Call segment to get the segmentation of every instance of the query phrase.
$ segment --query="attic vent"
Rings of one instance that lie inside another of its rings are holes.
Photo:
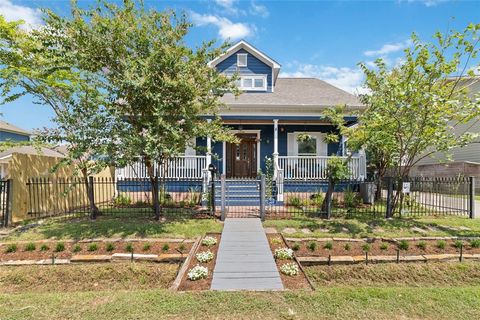
[[[237,66],[240,67],[246,67],[247,65],[247,54],[237,54]]]

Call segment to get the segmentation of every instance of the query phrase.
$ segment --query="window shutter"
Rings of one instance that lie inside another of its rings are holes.
[[[296,151],[295,135],[296,137],[295,133],[288,133],[287,136],[287,155],[289,156],[293,156],[297,155],[298,151],[297,149]]]

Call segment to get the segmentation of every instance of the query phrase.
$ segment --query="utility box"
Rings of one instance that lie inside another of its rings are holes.
[[[373,182],[362,182],[360,185],[360,195],[362,199],[365,204],[374,204],[376,189],[376,184]]]

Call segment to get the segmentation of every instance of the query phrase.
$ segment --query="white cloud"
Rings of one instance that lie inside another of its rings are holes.
[[[340,67],[336,67],[325,65],[303,64],[296,61],[287,65],[295,68],[297,70],[292,72],[282,72],[281,77],[311,77],[320,79],[325,81],[350,93],[364,93],[365,90],[362,85],[364,77],[362,71],[358,68]]]
[[[41,14],[42,14],[40,10],[35,8],[13,4],[11,0],[0,0],[0,14],[4,16],[7,21],[21,20],[25,21],[25,28],[33,28],[42,24]]]
[[[219,28],[218,33],[221,38],[225,40],[228,39],[235,40],[247,37],[252,35],[255,30],[255,26],[244,23],[235,23],[226,18],[213,15],[204,14],[204,15],[193,12],[192,11],[191,16],[194,23],[199,26],[213,25]]]
[[[270,14],[266,6],[258,4],[256,4],[253,0],[250,5],[250,9],[249,10],[250,14],[259,16],[263,18],[267,18]]]
[[[400,51],[412,45],[412,40],[408,39],[408,40],[401,42],[394,43],[388,44],[383,45],[379,50],[369,50],[364,52],[364,55],[369,57],[376,56],[383,56],[396,52]]]
[[[239,9],[236,6],[237,0],[215,0],[215,3],[219,6],[223,8],[228,14],[235,14],[235,15],[239,13]]]

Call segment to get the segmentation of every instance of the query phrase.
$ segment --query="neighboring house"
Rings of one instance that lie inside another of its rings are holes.
[[[3,121],[0,120],[0,142],[7,141],[17,142],[20,141],[29,141],[30,139],[31,133],[25,130],[15,126],[7,122]]]
[[[9,172],[9,164],[12,159],[13,154],[20,154],[35,155],[51,157],[63,158],[64,155],[54,150],[43,147],[39,148],[32,146],[17,146],[8,149],[0,153],[0,177],[2,178],[8,176]]]
[[[342,143],[327,143],[323,140],[328,133],[338,133],[338,129],[322,117],[325,109],[338,105],[346,105],[350,111],[364,108],[355,96],[321,80],[313,78],[279,78],[280,64],[245,41],[240,41],[227,50],[226,53],[210,62],[210,66],[227,75],[239,74],[240,78],[237,83],[243,92],[238,98],[229,93],[221,99],[229,107],[221,111],[220,115],[226,126],[230,127],[241,141],[236,145],[223,142],[213,142],[209,137],[198,137],[195,142],[196,148],[187,148],[185,155],[173,159],[168,167],[167,176],[173,178],[202,178],[205,174],[205,170],[211,162],[217,167],[219,173],[229,178],[255,178],[261,171],[265,172],[265,158],[272,158],[274,163],[274,174],[280,194],[282,181],[297,180],[315,180],[326,179],[326,165],[329,157],[333,155],[344,156],[345,150]],[[355,155],[350,161],[351,174],[354,179],[362,180],[366,173],[365,159],[363,155]],[[117,170],[118,177],[145,177],[145,170],[138,166]],[[355,116],[345,115],[345,119],[353,125],[357,120]],[[299,135],[311,137],[305,141],[300,141]],[[195,150],[207,150],[206,155]]]
[[[412,169],[412,175],[417,176],[454,176],[459,175],[480,177],[480,139],[477,139],[465,147],[452,149],[452,157],[450,162],[444,153],[438,152],[427,158],[420,160],[418,164]],[[470,97],[480,99],[480,76],[468,77],[460,81],[460,85],[467,88]],[[462,134],[468,132],[480,134],[480,119],[476,118],[466,124],[457,125],[454,129],[455,134]]]

